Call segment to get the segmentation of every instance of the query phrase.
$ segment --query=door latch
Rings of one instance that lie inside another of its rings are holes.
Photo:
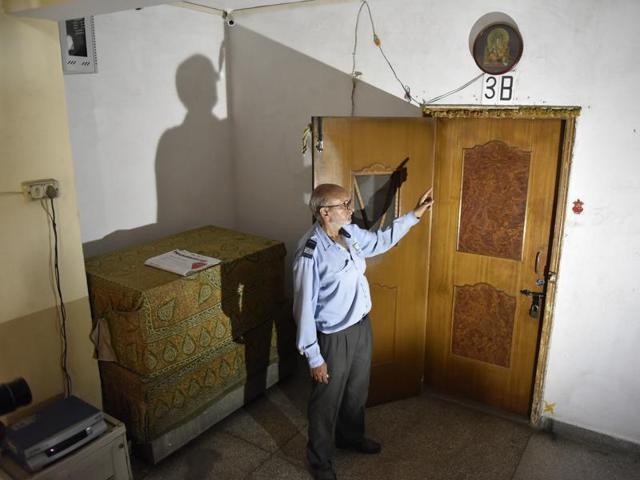
[[[533,318],[538,318],[539,316],[542,304],[542,300],[545,296],[545,292],[536,292],[526,289],[524,289],[519,292],[523,295],[528,296],[532,298],[532,302],[529,311],[529,316]]]

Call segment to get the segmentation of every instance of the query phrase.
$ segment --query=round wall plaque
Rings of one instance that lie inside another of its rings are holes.
[[[513,69],[520,59],[523,51],[523,43],[522,38],[516,26],[508,23],[500,22],[498,23],[493,23],[481,29],[473,41],[472,53],[475,61],[479,68],[484,72],[493,75],[501,75]]]

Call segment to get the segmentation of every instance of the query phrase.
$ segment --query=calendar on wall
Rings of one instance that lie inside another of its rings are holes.
[[[70,19],[59,22],[59,30],[61,51],[62,67],[65,74],[97,73],[97,59],[93,16],[86,17]]]

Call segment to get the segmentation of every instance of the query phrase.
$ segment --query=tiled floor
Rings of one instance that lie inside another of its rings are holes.
[[[339,479],[448,480],[556,480],[640,480],[640,456],[608,451],[533,431],[526,424],[484,413],[426,393],[420,396],[371,408],[367,412],[367,434],[384,445],[380,455],[361,455],[339,451],[335,459]],[[186,479],[266,479],[310,479],[304,458],[306,439],[306,401],[308,394],[308,382],[302,373],[271,389],[266,394],[212,428],[187,446],[153,467],[132,458],[135,480]]]

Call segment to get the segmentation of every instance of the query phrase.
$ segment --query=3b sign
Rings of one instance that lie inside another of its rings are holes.
[[[509,104],[513,102],[515,94],[515,76],[512,71],[508,74],[497,76],[489,75],[485,75],[483,83],[482,102],[484,104]]]

